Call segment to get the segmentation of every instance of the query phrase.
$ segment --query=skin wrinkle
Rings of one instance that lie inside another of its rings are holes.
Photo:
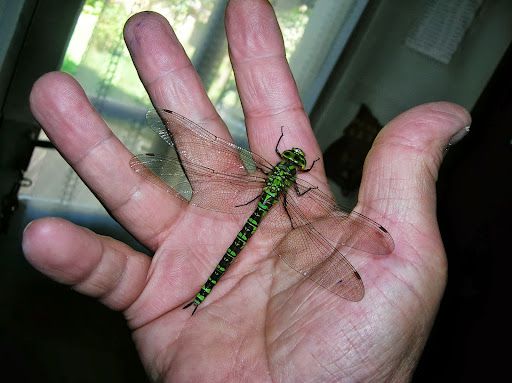
[[[360,325],[360,323],[355,324],[354,321],[350,320],[349,323],[351,327],[351,334],[357,334],[357,338],[359,340],[357,348],[355,344],[351,339],[353,337],[344,336],[351,345],[351,348],[334,360],[333,363],[342,371],[347,369],[343,364],[338,361],[345,357],[350,357],[350,351],[355,352],[357,356],[356,364],[348,371],[349,376],[354,376],[353,370],[357,372],[360,366],[364,366],[363,370],[370,370],[369,365],[376,366],[377,364],[372,362],[368,356],[373,352],[373,348],[377,346],[374,343],[373,345],[366,341],[367,337],[365,333],[364,335],[358,328]],[[366,353],[359,352],[360,348],[363,348],[365,344],[369,345]],[[379,358],[378,361],[383,360],[379,363],[384,363],[385,358]],[[379,356],[384,355],[381,351]],[[364,329],[368,326],[363,326]]]
[[[273,377],[271,368],[269,351],[271,346],[273,342],[272,342],[269,337],[268,327],[269,309],[270,305],[267,303],[265,311],[265,318],[263,326],[263,333],[265,346],[264,353],[266,363],[265,364],[270,377],[271,381],[274,381],[274,377]],[[270,296],[272,289],[274,285],[274,279],[273,277],[270,284],[269,293],[269,303],[270,301]]]
[[[301,340],[293,338],[295,339],[295,343],[292,346],[287,353],[289,355],[293,355],[298,349],[299,345],[301,342]]]
[[[221,297],[217,297],[216,301],[221,301],[224,297],[224,296],[229,294],[230,293],[235,293],[235,294],[241,291],[243,291],[241,288],[242,284],[247,281],[246,280],[247,275],[245,275],[238,278],[237,282],[233,285],[227,290],[223,292]],[[234,278],[238,276],[238,274],[234,275],[231,275],[230,279]],[[227,274],[231,269],[231,268],[226,272]],[[223,280],[226,281],[225,277]],[[213,301],[209,303],[213,303]],[[230,273],[233,274],[233,272]]]
[[[363,369],[368,369],[368,366],[371,365],[374,372],[373,376],[370,378],[369,382],[380,382],[382,378],[388,374],[390,369],[391,364],[387,358],[388,357],[385,357],[378,359],[378,362],[372,362],[368,363],[367,361],[359,367]],[[388,354],[387,350],[391,351],[390,346],[384,353]]]
[[[232,370],[234,375],[235,373],[235,379],[236,377],[236,371],[244,371],[248,369],[252,371],[254,371],[256,363],[257,362],[253,360],[250,367],[249,368],[244,365],[244,360],[240,358],[240,355],[244,355],[243,354],[244,347],[247,347],[245,343],[247,343],[249,337],[245,332],[244,335],[242,339],[238,340],[238,345],[236,349],[237,351],[233,353],[237,356],[233,360],[233,366]],[[250,341],[249,343],[249,349],[250,347]]]
[[[235,274],[233,277],[238,277],[239,282],[235,285],[236,289],[231,289],[236,293],[244,290],[240,289],[244,283],[246,283],[248,278],[253,278],[252,273],[254,273],[254,270],[251,270],[247,272],[241,272],[239,271],[236,276]],[[270,298],[271,292],[270,288],[268,288],[261,282],[261,278],[258,278],[258,287],[259,287],[258,291],[260,292],[264,290],[268,290],[267,294],[266,295]]]
[[[89,272],[84,276],[75,282],[72,282],[73,285],[76,286],[81,284],[91,277],[91,276],[95,271],[98,266],[101,262],[103,258],[105,249],[103,242],[100,240],[96,240],[96,242],[100,245],[100,249],[99,250],[100,256],[95,266],[93,266]]]
[[[212,124],[219,127],[225,127],[224,123],[218,114],[215,109],[211,108],[207,105],[203,107],[199,107],[194,110],[201,111],[193,115],[189,115],[188,118],[192,119],[195,123],[204,129],[209,131],[211,130],[205,129]],[[167,106],[156,100],[156,97],[152,97],[152,103],[158,107],[162,107],[166,108]],[[197,104],[197,100],[193,99],[186,100],[181,104]],[[170,94],[180,95],[184,92],[179,92],[171,89]],[[231,142],[232,139],[230,135],[226,137],[220,137]],[[170,92],[168,87],[164,89],[166,92]],[[157,93],[154,89],[152,93]],[[171,84],[176,82],[175,81],[171,81]],[[216,135],[220,136],[219,134]]]
[[[283,337],[287,337],[291,336],[286,332],[293,331],[299,331],[299,329],[295,330],[291,330],[291,328],[301,327],[297,324],[300,322],[301,318],[296,318],[298,317],[294,316],[293,322],[288,321],[289,325],[281,331],[279,335],[275,337],[274,343],[279,340]]]
[[[416,226],[416,224],[412,222],[409,222],[408,225],[409,230],[414,230],[415,234],[415,236],[420,236],[428,238],[425,233],[424,231],[424,227],[420,227]],[[408,256],[406,259],[413,258],[413,257]],[[436,240],[440,240],[440,238],[436,238]],[[411,235],[409,235],[409,237],[414,237]],[[444,255],[444,249],[442,249],[443,253]],[[418,212],[420,212],[419,209]]]
[[[401,125],[406,122],[409,124],[415,125],[419,122],[424,122],[424,126],[426,127],[425,131],[429,131],[432,126],[460,126],[461,129],[470,124],[471,118],[470,114],[462,107],[445,102],[438,102],[434,103],[424,104],[422,107],[424,111],[421,116],[416,116],[417,110],[413,109],[405,112],[393,121]],[[454,105],[456,110],[463,113],[464,117],[460,117],[460,113],[453,113]],[[412,120],[407,121],[407,117],[412,115],[415,116]],[[413,137],[422,137],[423,135],[418,136],[410,136]],[[446,139],[450,137],[439,136]],[[446,108],[447,104],[451,108]],[[443,108],[439,108],[442,104]]]
[[[430,177],[433,182],[437,182],[438,176],[438,171],[440,164],[440,158],[433,158],[434,154],[431,154],[432,160],[430,161],[424,161],[419,164],[423,164],[425,171]]]
[[[425,150],[419,150],[414,146],[407,145],[400,143],[389,143],[388,145],[392,148],[387,150],[400,150],[400,149],[404,152],[417,153],[417,158],[421,158]],[[432,168],[427,164],[431,161],[422,161],[417,163],[420,165],[423,165],[427,173],[434,182],[437,178],[437,170],[433,170],[438,166],[433,163]]]
[[[127,269],[129,260],[129,256],[127,254],[123,254],[119,251],[118,254],[123,255],[124,262],[123,263],[121,271],[118,276],[114,282],[114,284],[110,289],[110,291],[103,295],[99,297],[98,298],[102,301],[107,301],[116,291],[120,286],[126,274]],[[123,310],[127,307],[120,307],[119,310]],[[130,304],[126,304],[128,308]]]
[[[356,345],[354,341],[352,341],[352,337],[349,336],[343,332],[343,338],[346,343],[350,345],[350,348],[346,348],[344,352],[339,354],[338,358],[336,358],[330,363],[340,367],[338,372],[344,376],[347,376],[347,373],[345,372],[344,363],[337,362],[343,358],[350,359],[352,361],[357,360],[361,361],[365,358],[359,350],[360,346]],[[348,376],[352,376],[354,374],[349,370]],[[355,353],[357,359],[352,356],[351,353]]]
[[[52,77],[55,76],[55,72],[51,72],[35,82],[32,89],[33,89],[29,99],[31,109],[35,111],[39,121],[48,122],[50,126],[57,126],[62,122],[57,113],[52,113],[51,108],[39,109],[33,107],[39,103],[39,101],[48,99],[52,102],[51,106],[55,108],[61,115],[73,115],[83,117],[83,110],[90,110],[90,104],[84,102],[77,97],[77,93],[75,88],[76,82],[71,76],[67,75],[64,78],[67,83],[73,84],[73,86],[68,88],[66,87],[64,82],[51,95],[47,94],[47,90],[40,86],[40,83],[48,81],[48,77]],[[69,104],[58,102],[61,97],[69,101]],[[84,94],[81,88],[78,93],[82,93],[80,96]],[[55,95],[57,96],[55,98],[49,97]]]
[[[423,347],[420,348],[418,342],[421,337],[411,333],[408,337],[406,334],[408,340],[412,340],[414,339],[417,341],[407,341],[401,342],[406,345],[409,344],[402,352],[394,357],[392,361],[396,361],[398,368],[391,370],[387,369],[388,373],[391,374],[390,381],[394,381],[394,378],[401,375],[410,376],[411,366],[411,355],[417,355],[418,349],[422,349]],[[404,374],[403,371],[404,369],[410,373]]]
[[[236,59],[232,64],[233,70],[236,71],[242,68],[246,67],[251,68],[259,61],[267,62],[276,60],[278,64],[286,64],[286,57],[283,49],[282,52],[270,54],[262,55],[258,55],[246,58],[247,59]]]
[[[243,42],[244,43],[240,43],[240,38],[237,42],[239,46],[235,55],[248,56],[252,54],[251,52],[260,52],[266,49],[271,50],[276,47],[271,47],[267,48],[266,39],[268,30],[266,23],[253,22],[249,23],[247,33],[242,36]],[[283,40],[282,39],[277,43],[280,50],[284,50]],[[273,21],[269,27],[270,28],[276,27]],[[232,23],[228,22],[228,27]],[[236,57],[233,61],[237,61]]]
[[[372,370],[373,371],[385,370],[387,367],[381,368],[378,366],[384,366],[389,363],[386,363],[386,359],[387,351],[391,349],[389,348],[383,352],[379,351],[379,358],[373,359],[368,355],[374,354],[374,349],[378,346],[370,344],[368,351],[365,356],[361,358],[360,362],[351,369],[350,375],[353,376],[356,371],[357,373],[358,367],[364,371]]]
[[[437,142],[437,139],[431,138],[427,141],[424,140],[425,133],[431,129],[432,123],[429,121],[425,121],[425,119],[419,120],[417,119],[412,122],[409,122],[410,129],[413,129],[419,133],[415,136],[408,135],[402,130],[398,130],[397,132],[385,134],[381,133],[377,136],[374,146],[377,144],[379,144],[385,147],[396,142],[398,142],[405,146],[405,147],[410,146],[414,148],[419,147],[423,149],[430,146],[429,145],[432,141]],[[398,121],[401,125],[405,125],[405,122]],[[380,142],[385,139],[385,144]]]
[[[418,328],[417,332],[424,333],[424,329],[431,326],[427,326],[426,327],[425,322],[421,321],[418,323],[413,317],[411,321],[411,316],[406,314],[403,309],[399,309],[399,311],[404,320],[409,323],[416,324],[415,328]],[[399,359],[397,355],[394,359],[400,360],[400,357]],[[423,307],[427,307],[421,304],[418,306]],[[387,298],[383,293],[383,296],[387,299]],[[408,341],[403,343],[408,344]],[[388,300],[391,304],[392,302],[388,299]],[[422,300],[422,301],[424,305],[424,301]],[[382,291],[381,289],[378,290]],[[422,337],[417,337],[420,338]],[[391,350],[391,345],[390,348]]]
[[[173,77],[180,78],[179,73],[182,72],[190,71],[194,69],[190,61],[184,64],[184,65],[176,67],[171,68],[164,71],[160,71],[156,77],[152,79],[147,79],[144,81],[146,88],[152,89],[155,84],[160,85],[162,84],[157,84],[164,79],[171,76]],[[174,82],[170,81],[169,83],[171,84]]]
[[[146,258],[142,257],[137,257],[133,255],[129,256],[127,255],[127,261],[126,266],[121,276],[120,283],[126,278],[130,269],[129,264],[130,260],[132,263],[132,271],[138,264],[142,264],[143,269],[139,271],[139,279],[142,275],[144,278],[137,281],[139,286],[138,290],[134,293],[129,293],[130,299],[126,298],[126,302],[125,306],[120,309],[122,311],[128,325],[131,321],[129,310],[132,306],[135,301],[141,296],[147,283],[148,277],[148,272],[150,264]],[[129,289],[125,292],[128,294]],[[128,287],[132,285],[128,283]]]
[[[336,361],[334,360],[327,362],[329,363],[322,362],[319,360],[326,360],[326,358],[317,357],[317,353],[320,356],[319,350],[322,349],[322,343],[327,345],[327,347],[331,348],[331,345],[327,342],[323,342],[321,338],[313,351],[309,352],[309,356],[315,361],[318,368],[322,371],[328,375],[333,377],[336,376],[332,371],[331,373],[329,366],[336,365]],[[320,381],[325,381],[324,374],[318,374],[321,376],[317,378],[322,380]],[[351,341],[347,338],[346,338],[349,342]]]
[[[318,292],[322,293],[322,289],[318,284],[314,283],[316,284],[313,287],[305,297],[302,302],[298,305],[297,306],[292,315],[294,315],[300,311],[304,306],[308,304],[309,301],[313,300],[313,298]],[[307,322],[305,323],[308,325],[311,323]],[[311,318],[311,321],[313,321],[313,318]]]
[[[236,340],[236,344],[237,344],[236,348],[238,352],[234,350],[230,353],[236,357],[232,358],[229,358],[229,359],[231,366],[226,374],[226,377],[231,376],[232,376],[237,369],[236,368],[235,369],[238,358],[235,356],[239,354],[240,350],[243,350],[242,344],[244,340],[237,337]],[[218,319],[226,325],[222,327],[224,328],[233,328],[234,324],[234,323],[230,323],[227,318],[229,318],[229,316],[219,316],[215,314],[211,314],[210,317],[211,316]],[[234,320],[235,324],[239,322],[235,321]],[[235,380],[239,382],[239,379]],[[244,335],[245,339],[246,335]],[[231,381],[233,380],[229,380],[227,381]]]
[[[180,329],[175,337],[168,340],[168,342],[163,343],[159,349],[155,351],[156,358],[155,359],[155,370],[159,370],[163,372],[161,376],[166,376],[173,366],[173,358],[165,358],[167,351],[169,351],[169,355],[173,355],[172,349],[175,344],[181,339],[181,335],[184,330],[189,322],[183,322],[183,323]],[[146,323],[141,326],[132,329],[134,334],[139,331],[139,332],[145,327],[150,324],[157,321],[169,313],[167,312],[161,315],[153,320]],[[166,359],[170,359],[169,361]]]
[[[161,378],[162,382],[164,382],[165,377],[171,375],[171,373],[175,367],[173,358],[164,358],[168,349],[169,351],[169,355],[173,355],[172,345],[178,340],[174,339],[170,342],[157,353],[155,371],[162,371]],[[181,334],[185,325],[178,333]],[[162,359],[170,359],[169,361]],[[179,339],[179,335],[178,337],[177,339]]]
[[[61,86],[50,94],[46,91],[38,90],[44,86],[39,83],[51,81],[48,78],[56,77],[57,73],[51,72],[40,79],[33,85],[36,90],[36,96],[31,95],[30,99],[31,103],[31,108],[36,111],[34,113],[38,120],[46,123],[43,125],[58,126],[63,125],[70,130],[61,130],[61,134],[69,135],[69,133],[75,134],[78,129],[69,127],[74,125],[69,122],[75,122],[75,125],[85,129],[87,125],[84,121],[84,116],[94,110],[87,99],[80,100],[81,97],[85,97],[85,94],[76,81],[68,75],[64,75],[63,82],[69,84],[69,89]],[[51,108],[47,108],[42,112],[33,106],[38,103],[40,99],[54,99],[59,100],[62,93],[69,95],[67,99],[72,105],[65,107],[65,103],[55,102],[51,105],[58,109],[58,113],[50,113]],[[64,120],[58,117],[59,112],[62,115],[72,115],[76,117],[73,120],[65,119]],[[103,120],[97,116],[97,120],[98,124],[104,124]],[[112,135],[111,130],[106,133]],[[100,141],[106,137],[100,137]],[[53,134],[48,135],[53,138]]]
[[[141,329],[146,326],[151,324],[155,322],[170,312],[181,307],[183,305],[183,301],[174,306],[175,307],[170,307],[165,311],[153,318],[149,318],[149,319],[136,326],[130,326],[134,332]],[[171,228],[175,225],[179,226],[179,222],[184,219],[185,211],[183,211],[187,209],[180,209],[180,214],[178,218],[171,224],[168,229],[170,233],[173,229]],[[146,285],[147,285],[152,276],[155,263],[153,261],[147,274]],[[139,301],[140,294],[132,303],[129,308],[134,306]],[[160,248],[161,244],[158,245]],[[152,258],[155,259],[155,257]]]
[[[275,109],[274,105],[279,105],[279,110],[283,107],[278,100],[282,99],[282,95],[288,93],[289,89],[276,83],[276,79],[280,77],[274,74],[265,77],[261,76],[261,73],[246,73],[244,76],[244,81],[248,83],[247,87],[243,91],[243,96],[246,100],[242,102],[244,111],[250,115],[261,114],[266,109],[270,110]],[[264,94],[268,101],[265,103],[257,103],[256,100],[260,99],[262,94]],[[291,104],[299,104],[300,101],[294,99]],[[285,107],[290,104],[290,103],[285,104]]]
[[[422,297],[421,296],[416,288],[411,288],[411,285],[402,279],[402,283],[404,283],[415,296],[417,298],[418,306],[424,309],[421,311],[425,311],[424,308],[428,307],[428,302]],[[443,275],[443,279],[446,279],[446,277],[447,276]]]
[[[113,214],[111,215],[118,215],[115,213],[119,210],[121,210],[125,207],[131,202],[136,200],[135,195],[142,192],[141,184],[142,185],[146,184],[145,183],[142,179],[139,179],[136,183],[131,189],[128,193],[127,197],[122,200],[117,204],[110,208],[109,207],[109,211]],[[142,240],[146,243],[145,239]]]
[[[282,343],[286,343],[286,340],[282,338],[285,338],[289,336],[286,334],[285,333],[290,330],[290,326],[289,326],[286,328],[274,337],[274,339],[269,343],[271,347],[279,348],[280,344]],[[287,352],[290,353],[291,353],[291,351]],[[297,342],[297,340],[294,341]]]
[[[159,248],[172,230],[172,229],[180,219],[183,214],[183,209],[177,209],[181,212],[178,214],[175,222],[170,222],[170,219],[159,231],[155,231],[155,235],[144,238],[139,238],[139,240],[147,246],[152,251]],[[118,216],[117,212],[123,210],[124,207],[128,206],[129,203],[137,200],[134,196],[139,192],[143,194],[143,190],[142,185],[146,185],[148,184],[145,180],[140,177],[128,194],[127,198],[109,210],[114,216]]]
[[[119,286],[125,274],[127,266],[128,260],[128,255],[121,252],[116,249],[114,245],[109,248],[116,253],[122,255],[125,261],[123,262],[122,269],[111,285],[103,289],[104,291],[94,297],[101,301],[105,301],[116,292],[116,290]],[[105,258],[105,254],[106,250],[105,246],[102,241],[98,241],[101,243],[101,257],[98,263],[87,276],[85,279],[75,285],[73,288],[78,290],[81,289],[91,282],[91,280]],[[118,307],[118,310],[124,310],[126,307]]]
[[[412,292],[416,297],[417,299],[420,298],[416,290],[412,288],[411,284],[404,280],[397,274],[391,271],[388,267],[384,266],[384,268],[389,274],[393,276],[404,285],[408,287],[408,290]],[[405,320],[406,318],[407,320],[407,316],[405,312],[400,306],[396,304],[396,302],[392,300],[391,296],[388,296],[384,290],[379,289],[379,291],[381,291],[383,297],[386,299],[390,306],[392,306],[398,310]]]
[[[232,45],[228,43],[228,52],[230,55],[232,68],[235,70],[237,63],[244,64],[251,61],[249,60],[255,59],[257,60],[267,58],[265,57],[274,58],[285,57],[284,47],[278,50],[278,52],[274,53],[265,54],[261,54],[250,56],[244,53],[241,53],[240,49],[236,50],[232,48]],[[261,48],[259,50],[253,50],[255,51],[262,52]]]
[[[399,274],[393,273],[388,269],[387,270],[389,273],[397,278],[403,285],[407,287],[410,292],[416,297],[416,301],[419,302],[419,307],[428,307],[428,302],[421,295],[417,289],[413,285],[402,278],[401,279]],[[410,266],[411,267],[416,270],[425,270],[426,267],[430,267],[427,265],[420,265],[419,267],[413,262],[407,261]],[[442,277],[438,279],[444,279],[446,276],[446,271],[440,271],[439,273],[435,273]],[[423,279],[421,284],[428,284],[428,280]],[[381,295],[385,295],[383,290]]]
[[[435,105],[429,107],[434,111],[434,113],[430,121],[430,126],[443,125],[451,125],[451,122],[455,119],[461,127],[461,129],[468,125],[466,122],[459,118],[459,116],[450,112],[443,110],[436,109]],[[471,116],[466,111],[465,121],[471,121]]]
[[[336,377],[336,376],[332,371],[331,373],[330,369],[327,364],[322,362],[319,358],[316,357],[314,353],[311,353],[311,355],[312,359],[316,362],[317,366],[330,376],[331,378],[335,379]],[[329,363],[330,364],[333,362]]]
[[[341,352],[339,356],[335,359],[324,362],[322,361],[328,358],[323,358],[321,354],[317,356],[316,353],[311,353],[311,357],[315,360],[318,366],[322,369],[328,374],[334,377],[337,376],[332,370],[338,369],[338,373],[343,370],[344,364],[339,362],[342,358],[346,358],[348,351],[343,350],[338,345],[334,345],[334,348]],[[329,342],[324,342],[326,350],[332,348]]]
[[[239,2],[232,2],[229,3],[225,18],[226,22],[226,31],[240,55],[248,56],[265,50],[269,50],[276,46],[283,46],[283,39],[271,5],[266,2],[265,3],[248,1],[243,3],[243,7]],[[237,23],[241,20],[245,20],[244,28],[238,28]],[[231,31],[236,29],[236,33]]]
[[[400,136],[392,136],[396,140],[392,140],[388,138],[388,142],[382,145],[383,149],[388,150],[394,150],[402,148],[408,151],[408,152],[420,154],[425,153],[425,149],[424,146],[420,146],[415,144],[415,140],[406,139]]]
[[[244,60],[234,60],[233,67],[236,72],[236,79],[245,81],[253,77],[259,77],[264,76],[265,79],[274,79],[274,83],[278,83],[280,78],[287,77],[291,80],[282,84],[279,84],[285,87],[296,89],[296,85],[293,79],[292,74],[287,71],[286,59],[283,53],[276,55],[271,55],[267,58],[261,57],[254,57]],[[245,84],[241,92],[242,95],[247,94],[247,90],[244,88],[251,88],[250,84]],[[252,103],[256,105],[266,102],[264,98]],[[294,97],[290,99],[299,99],[298,94]],[[249,99],[248,102],[252,102],[253,99]],[[271,71],[267,70],[272,67]],[[252,63],[254,65],[248,65]],[[277,74],[277,78],[274,76]]]
[[[257,123],[257,121],[265,119],[272,117],[277,117],[286,113],[294,113],[296,112],[301,113],[305,113],[302,103],[291,103],[291,104],[280,108],[272,109],[266,108],[264,113],[257,113],[254,111],[249,111],[245,112],[245,119],[247,123]]]
[[[375,382],[381,382],[386,376],[386,382],[393,381],[389,376],[391,373],[391,377],[394,376],[399,368],[390,368],[396,363],[399,367],[402,360],[403,362],[403,357],[393,356],[393,353],[387,351],[392,351],[391,347],[387,347],[389,349],[385,350],[386,358],[379,359],[379,363],[374,363],[375,368],[373,370],[374,374],[370,381]],[[387,357],[389,353],[390,358]],[[365,365],[364,368],[368,368]]]
[[[90,146],[83,154],[83,155],[73,160],[68,157],[68,159],[73,167],[79,167],[83,161],[89,157],[96,150],[104,145],[111,140],[115,140],[116,141],[118,140],[116,136],[114,135],[112,131],[108,130],[108,133],[97,142]]]
[[[134,333],[153,323],[158,321],[160,319],[166,315],[171,311],[181,306],[181,303],[176,306],[177,307],[172,307],[170,308],[166,311],[153,318],[149,319],[146,321],[136,326],[135,325],[131,325],[129,326],[130,328]],[[125,311],[129,310],[138,300],[140,298],[140,294],[130,306]],[[127,319],[130,325],[131,321]],[[174,342],[174,340],[171,341]]]

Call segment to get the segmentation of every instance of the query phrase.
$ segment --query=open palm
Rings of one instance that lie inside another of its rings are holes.
[[[357,210],[383,224],[395,239],[395,251],[386,257],[355,256],[355,263],[365,282],[366,294],[361,302],[350,302],[317,288],[307,288],[298,275],[272,254],[272,239],[265,232],[251,240],[243,253],[193,317],[181,307],[192,298],[240,229],[240,218],[192,206],[146,181],[128,166],[132,155],[116,138],[93,109],[79,85],[64,73],[49,73],[33,85],[31,108],[55,146],[122,225],[156,254],[151,258],[111,238],[103,237],[61,219],[49,218],[33,221],[25,231],[23,246],[27,259],[39,270],[87,295],[94,296],[109,307],[124,312],[147,372],[154,380],[183,382],[216,381],[404,381],[410,377],[427,337],[444,288],[446,273],[445,257],[435,218],[435,180],[444,149],[451,137],[470,123],[469,115],[460,107],[446,103],[427,104],[410,110],[389,123],[376,140],[366,162]],[[251,149],[266,158],[278,160],[274,150],[282,126],[290,127],[288,142],[303,149],[310,160],[321,156],[286,62],[281,35],[270,5],[265,1],[238,1],[231,1],[226,12],[226,27],[232,62],[244,110]],[[141,13],[131,18],[125,29],[125,38],[138,72],[155,105],[172,109],[197,122],[217,136],[229,138],[228,133],[201,86],[199,78],[165,19],[155,13]],[[321,160],[307,176],[321,187],[326,183]]]

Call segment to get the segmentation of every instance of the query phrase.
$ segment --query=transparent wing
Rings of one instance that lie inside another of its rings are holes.
[[[235,214],[239,214],[253,211],[257,202],[255,198],[260,195],[266,179],[265,174],[272,170],[271,164],[261,157],[228,141],[219,138],[192,121],[176,113],[166,109],[149,110],[146,116],[148,126],[165,142],[170,146],[170,152],[164,156],[150,153],[138,155],[131,159],[130,166],[149,181],[170,193],[181,197],[193,204],[202,208]]]
[[[390,254],[394,248],[393,238],[383,226],[369,218],[348,208],[339,205],[332,197],[321,191],[313,185],[299,178],[296,183],[296,190],[289,190],[286,196],[286,201],[294,213],[289,213],[294,227],[299,226],[307,219],[318,231],[326,236],[339,247],[352,248],[376,255]]]
[[[368,217],[338,205],[332,197],[322,192],[312,185],[303,180],[297,180],[296,188],[288,190],[287,194],[281,197],[281,213],[270,215],[271,224],[273,228],[283,227],[282,233],[286,232],[286,225],[289,232],[275,240],[276,244],[274,251],[286,264],[305,278],[309,279],[326,289],[348,300],[355,301],[361,300],[364,295],[364,286],[359,274],[343,254],[351,248],[374,254],[387,254],[393,251],[394,245],[392,238],[385,228]]]
[[[146,117],[149,127],[159,135],[162,139],[176,150],[178,158],[184,161],[183,165],[198,164],[222,173],[242,175],[249,173],[267,173],[274,167],[262,157],[221,138],[214,135],[192,121],[176,113],[166,109],[149,110]]]
[[[294,205],[287,204],[287,210],[293,218],[294,227],[277,245],[274,250],[277,255],[290,267],[306,278],[308,278],[322,287],[343,298],[352,301],[360,301],[364,295],[364,286],[360,275],[340,251],[318,231],[314,225],[302,217]]]
[[[178,159],[176,153],[166,156],[150,153],[135,155],[130,161],[131,168],[142,176],[148,181],[161,188],[167,192],[185,199],[195,205],[207,209],[232,214],[253,213],[256,202],[255,198],[261,194],[265,179],[257,174],[249,174],[241,175],[220,173],[210,168]],[[186,175],[182,166],[185,162]]]

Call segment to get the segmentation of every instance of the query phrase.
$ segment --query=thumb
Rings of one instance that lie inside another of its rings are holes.
[[[440,166],[447,147],[462,137],[469,128],[471,117],[465,109],[457,105],[445,102],[438,102],[418,106],[400,115],[388,123],[378,135],[366,159],[359,196],[358,210],[382,223],[392,236],[395,244],[394,252],[388,256],[372,259],[365,271],[366,280],[370,286],[368,295],[376,300],[369,302],[372,317],[378,319],[386,332],[382,337],[394,342],[390,349],[400,352],[401,365],[409,367],[416,364],[430,331],[446,283],[447,263],[436,219],[436,183]]]
[[[366,159],[358,202],[364,206],[370,206],[382,216],[392,217],[393,223],[407,223],[418,227],[422,224],[435,222],[436,202],[435,184],[443,157],[448,146],[464,136],[469,129],[471,118],[468,112],[460,106],[445,101],[420,105],[403,113],[388,123],[377,137]]]
[[[400,115],[388,123],[377,137],[366,159],[359,196],[359,208],[363,213],[374,217],[388,229],[395,242],[395,253],[408,264],[425,266],[423,278],[439,281],[432,297],[438,297],[443,288],[446,271],[445,255],[436,219],[436,190],[435,185],[442,160],[447,147],[462,137],[469,129],[471,118],[468,112],[460,106],[445,102],[438,102],[418,106]],[[420,283],[415,274],[416,283]]]

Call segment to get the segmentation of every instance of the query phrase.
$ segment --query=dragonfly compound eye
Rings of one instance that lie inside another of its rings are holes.
[[[287,150],[282,153],[282,157],[288,160],[292,163],[299,168],[303,170],[306,168],[306,161],[304,152],[299,148],[294,148]]]

